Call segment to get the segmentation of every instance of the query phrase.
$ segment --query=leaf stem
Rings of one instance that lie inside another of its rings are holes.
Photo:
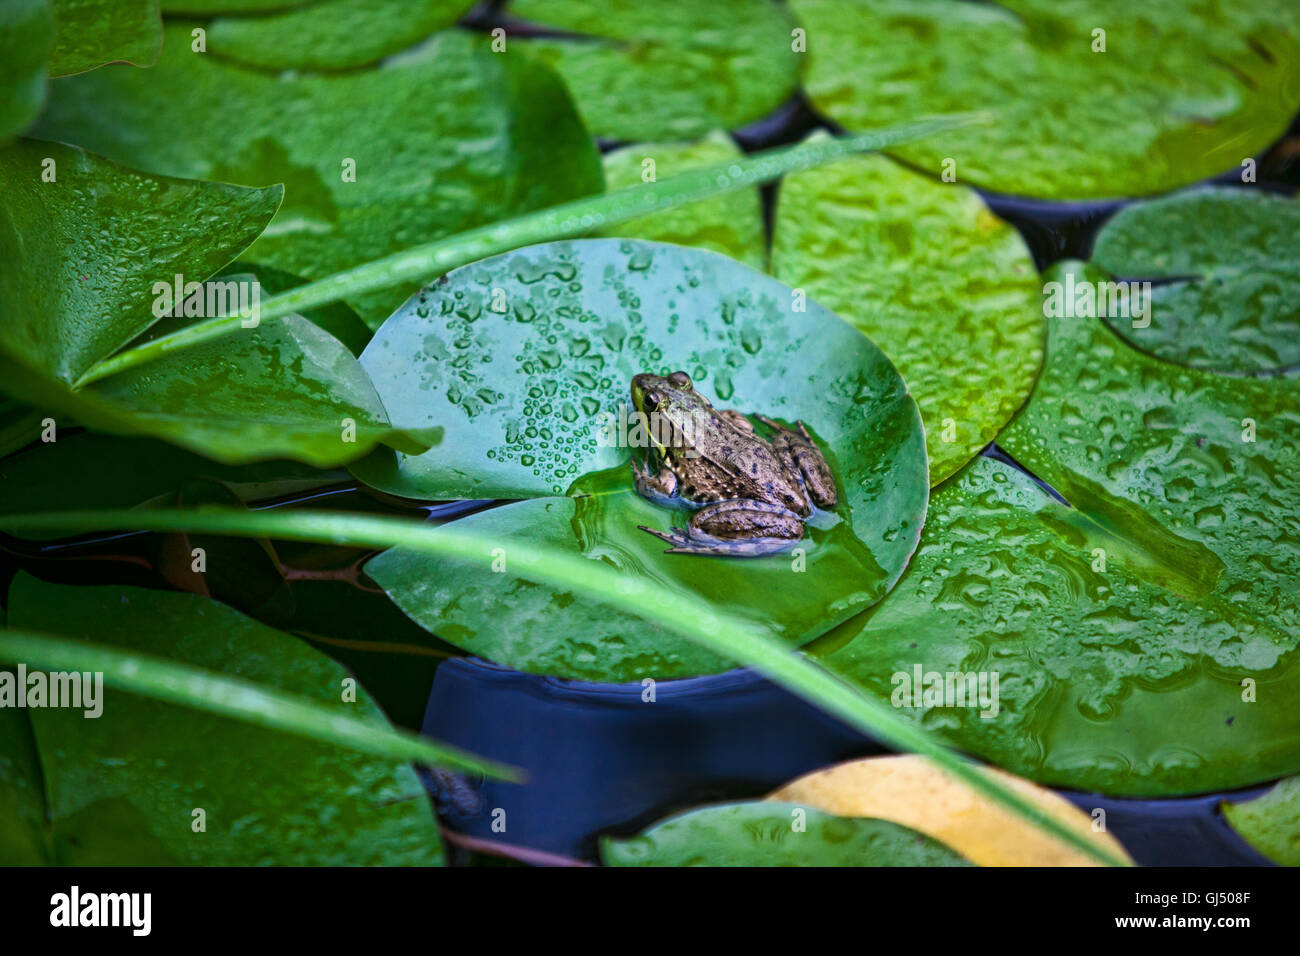
[[[860,730],[900,750],[916,752],[932,759],[942,770],[1025,819],[1059,841],[1104,864],[1127,866],[1129,861],[1057,819],[881,703],[770,636],[761,626],[718,613],[707,603],[626,575],[604,563],[519,539],[490,538],[449,525],[433,527],[417,521],[334,512],[254,513],[226,507],[185,510],[146,509],[61,512],[0,517],[0,530],[77,532],[135,530],[206,533],[276,538],[303,542],[401,548],[491,567],[495,548],[506,547],[518,577],[575,591],[601,604],[615,604],[751,668]]]
[[[935,117],[841,138],[831,138],[766,151],[736,161],[687,172],[655,183],[643,184],[580,199],[419,245],[309,283],[272,297],[260,305],[257,321],[267,321],[360,294],[408,282],[429,280],[459,266],[526,245],[578,236],[665,209],[769,181],[793,172],[819,166],[848,155],[879,150],[982,121],[985,114],[969,113]],[[253,313],[244,309],[238,313],[208,319],[101,360],[80,376],[73,388],[79,388],[183,349],[238,331]]]

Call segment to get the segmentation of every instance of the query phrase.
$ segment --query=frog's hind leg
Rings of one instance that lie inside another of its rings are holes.
[[[665,553],[700,554],[737,557],[758,557],[788,550],[803,534],[803,524],[798,515],[780,506],[754,500],[736,499],[716,503],[702,508],[692,516],[687,530],[673,528],[671,534],[639,525],[640,529],[672,545]]]
[[[771,443],[773,451],[786,467],[800,477],[807,495],[813,503],[822,508],[833,508],[837,505],[838,497],[833,475],[825,457],[812,439],[802,421],[797,422],[797,430],[786,427],[759,414],[758,419],[775,431]]]

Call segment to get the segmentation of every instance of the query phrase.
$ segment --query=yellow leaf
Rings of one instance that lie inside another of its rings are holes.
[[[800,804],[844,817],[870,817],[893,821],[933,837],[980,866],[1090,866],[1099,864],[952,778],[927,759],[913,754],[857,760],[805,775],[769,795],[769,800]],[[1058,795],[1021,778],[993,768],[983,768],[1068,827],[1095,840],[1118,856],[1129,858],[1122,845],[1109,834],[1095,829],[1093,818]]]

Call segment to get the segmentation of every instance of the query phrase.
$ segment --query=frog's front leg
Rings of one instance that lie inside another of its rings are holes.
[[[632,459],[632,467],[634,474],[634,485],[639,494],[648,500],[671,505],[677,494],[679,484],[677,476],[665,463],[657,473],[652,473],[634,457]]]
[[[686,531],[674,527],[671,534],[639,525],[640,529],[674,545],[664,553],[705,554],[729,556],[756,557],[786,550],[803,536],[803,523],[798,515],[778,505],[750,499],[734,499],[708,505],[693,514]]]
[[[824,455],[813,441],[802,421],[797,422],[798,430],[787,428],[759,414],[758,418],[776,432],[771,440],[773,451],[790,471],[801,476],[807,494],[818,507],[833,508],[837,503],[837,493],[833,475]]]

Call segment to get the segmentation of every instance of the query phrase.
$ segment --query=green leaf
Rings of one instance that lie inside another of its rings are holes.
[[[1236,788],[1300,770],[1300,714],[1289,703],[1300,690],[1300,603],[1292,583],[1300,569],[1294,514],[1300,513],[1300,441],[1295,382],[1228,379],[1163,363],[1131,350],[1099,320],[1055,319],[1049,321],[1048,363],[1029,404],[998,442],[1071,502],[1063,506],[1015,468],[981,457],[935,494],[917,552],[899,585],[873,613],[823,637],[811,647],[828,668],[884,700],[903,686],[894,675],[966,673],[998,672],[1000,685],[997,713],[982,719],[975,709],[924,705],[900,711],[993,762],[1031,779],[1086,790],[1148,796]],[[1245,441],[1244,418],[1259,420],[1257,441]],[[1075,263],[1048,274],[1056,280]]]
[[[515,0],[508,9],[512,15],[569,35],[555,38],[509,37],[510,46],[524,49],[556,68],[568,84],[587,123],[594,135],[614,140],[693,139],[717,128],[732,129],[762,118],[795,93],[802,59],[792,51],[793,18],[782,6],[767,0],[719,0],[703,5],[693,0],[664,0],[651,6],[634,0],[609,0],[597,6],[581,0]]]
[[[44,101],[49,57],[54,41],[55,24],[51,8],[47,0],[3,0],[0,4],[0,142],[12,135],[23,131],[37,116]]]
[[[40,134],[80,145],[152,173],[257,185],[284,182],[286,199],[273,224],[246,254],[247,258],[313,280],[437,238],[603,189],[599,159],[560,82],[550,71],[522,57],[492,55],[485,40],[455,30],[437,35],[428,46],[381,67],[331,75],[256,72],[191,49],[189,31],[184,25],[168,27],[161,61],[150,71],[110,68],[52,83],[49,106],[39,125]],[[348,302],[374,327],[416,289],[413,284],[355,296]]]
[[[923,522],[927,495],[924,442],[916,407],[888,359],[863,336],[815,303],[794,311],[791,289],[715,253],[641,241],[605,239],[538,245],[462,268],[408,303],[378,332],[361,358],[395,417],[411,422],[446,422],[446,442],[435,453],[418,456],[378,454],[353,466],[358,477],[386,492],[420,498],[539,498],[462,519],[488,541],[524,528],[530,540],[576,554],[603,558],[677,593],[703,596],[790,642],[799,644],[880,599],[904,568]],[[637,527],[681,525],[689,515],[646,501],[632,489],[627,439],[603,430],[627,405],[629,380],[639,371],[688,370],[697,388],[720,406],[805,423],[830,456],[841,494],[838,509],[815,516],[800,552],[750,560],[665,555],[663,543]],[[475,569],[396,552],[369,561],[367,571],[412,618],[456,645],[516,669],[590,680],[621,680],[689,675],[728,666],[630,615],[578,607],[555,614],[570,602],[509,565],[507,574],[485,577]]]
[[[36,440],[43,430],[42,422],[44,418],[40,412],[23,403],[0,396],[0,460]]]
[[[1016,230],[993,215],[973,189],[936,182],[880,156],[862,157],[785,178],[780,189],[772,252],[772,273],[853,323],[892,359],[920,408],[925,427],[932,485],[950,476],[990,441],[1023,404],[1032,387],[1042,359],[1042,302],[1034,262]]]
[[[762,206],[757,190],[743,190],[687,205],[672,207],[657,213],[602,230],[599,234],[670,242],[720,252],[761,271],[766,266],[766,248]],[[687,143],[645,143],[614,150],[604,155],[605,178],[610,188],[630,187],[645,181],[645,174],[652,168],[654,176],[671,176],[683,171],[739,160],[743,155],[725,132],[716,131],[699,141]],[[653,161],[653,167],[646,166],[647,159]]]
[[[1234,188],[1209,188],[1127,206],[1108,222],[1096,239],[1091,263],[1120,279],[1165,280],[1153,286],[1147,327],[1142,318],[1106,316],[1108,324],[1133,345],[1169,362],[1228,373],[1255,373],[1275,371],[1300,365],[1300,266],[1293,240],[1300,231],[1300,204],[1292,199]]]
[[[208,343],[77,392],[69,387],[82,373],[157,322],[158,283],[170,288],[178,275],[193,283],[213,273],[256,236],[273,214],[280,198],[279,188],[257,189],[177,180],[130,171],[75,148],[25,140],[0,148],[0,180],[5,186],[7,216],[0,228],[0,256],[16,265],[0,277],[0,364],[7,368],[2,388],[38,408],[108,432],[157,436],[230,464],[286,456],[323,467],[348,461],[386,440],[410,450],[426,447],[434,435],[394,430],[368,378],[345,347],[311,322],[295,316],[247,330],[230,342]],[[42,180],[47,168],[54,169],[54,182]]]
[[[1292,777],[1282,781],[1265,794],[1250,800],[1237,802],[1226,801],[1221,805],[1224,815],[1235,830],[1255,848],[1279,864],[1286,866],[1300,866],[1300,777]]]
[[[158,0],[53,0],[57,31],[49,67],[52,77],[80,73],[113,62],[126,62],[143,67],[151,66],[157,59],[162,43],[162,28]]]
[[[998,111],[998,124],[901,149],[896,153],[919,170],[938,177],[945,159],[955,160],[958,180],[999,192],[1055,199],[1107,198],[1160,192],[1240,168],[1243,158],[1256,156],[1285,132],[1300,102],[1296,68],[1300,58],[1300,8],[1293,4],[1217,4],[1188,6],[1180,0],[1151,0],[1137,9],[1128,0],[1007,0],[999,4],[941,0],[792,0],[792,10],[807,32],[807,94],[821,112],[847,129],[885,124],[925,112],[987,107]],[[1104,29],[1105,52],[1094,52],[1098,29]]]
[[[251,65],[274,69],[334,70],[366,66],[413,45],[441,29],[452,26],[473,4],[471,0],[329,0],[256,17],[224,17],[214,20],[208,29],[208,48],[214,53]]]
[[[884,820],[841,817],[784,803],[753,802],[704,807],[658,822],[638,836],[623,840],[601,839],[601,861],[610,866],[971,866],[956,852],[918,832]],[[794,830],[795,813],[801,815],[804,829]]]
[[[412,521],[323,512],[278,513],[231,510],[177,511],[139,509],[130,511],[72,511],[24,516],[0,516],[0,530],[18,533],[61,529],[67,531],[134,530],[201,532],[373,547],[395,547],[471,562],[487,570],[499,559],[492,549],[504,546],[528,567],[527,575],[556,589],[571,592],[573,599],[632,610],[647,622],[689,637],[719,656],[735,659],[889,746],[929,756],[946,773],[999,803],[1059,841],[1109,865],[1127,865],[1125,860],[1085,834],[1072,831],[1044,809],[938,743],[931,733],[900,718],[897,712],[768,637],[760,626],[719,613],[705,601],[631,578],[614,565],[519,540],[489,541],[456,523],[436,528]]]
[[[343,703],[345,670],[308,646],[198,596],[120,587],[63,587],[19,575],[10,591],[12,626],[86,636],[60,639],[21,631],[0,631],[0,656],[27,663],[29,670],[103,672],[102,714],[90,719],[82,709],[44,707],[29,710],[48,791],[55,860],[63,864],[405,864],[441,862],[439,841],[428,799],[408,759],[436,760],[492,769],[409,733],[392,730],[361,688],[354,703]],[[205,811],[207,832],[191,831],[195,807]]]
[[[44,782],[28,712],[8,707],[0,709],[0,858],[6,866],[22,866],[41,865],[48,857],[44,825],[45,811]]]

